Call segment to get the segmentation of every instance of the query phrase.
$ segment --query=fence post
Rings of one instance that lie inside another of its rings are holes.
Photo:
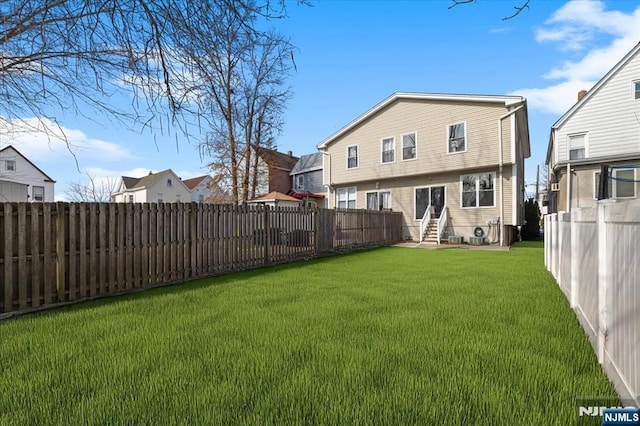
[[[580,249],[577,233],[578,225],[576,219],[576,215],[578,215],[580,211],[575,210],[570,213],[570,251],[571,255],[570,266],[570,306],[575,310],[577,303],[577,295],[578,287],[577,276],[579,268],[578,259],[581,257],[576,254]]]
[[[270,231],[269,214],[270,206],[265,204],[264,207],[264,239],[265,255],[264,264],[267,265],[270,263],[270,258],[269,254],[270,250]]]
[[[597,342],[597,357],[600,364],[604,364],[604,355],[606,347],[606,341],[608,330],[608,308],[607,297],[611,284],[610,261],[612,248],[608,242],[608,229],[606,221],[606,214],[608,210],[608,206],[616,202],[611,200],[598,201],[597,223],[598,235],[598,319]]]
[[[66,267],[65,269],[65,202],[57,202],[56,211],[56,272],[57,270],[56,279],[57,298],[59,302],[64,300]]]

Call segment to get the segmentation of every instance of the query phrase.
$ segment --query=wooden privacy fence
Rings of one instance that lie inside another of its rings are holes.
[[[364,246],[387,245],[402,240],[402,213],[359,210],[304,209],[186,203],[60,203],[0,203],[0,317],[53,304],[89,299],[198,278],[320,256],[339,250],[352,249]]]
[[[633,405],[640,404],[640,200],[617,202],[607,200],[599,202],[596,209],[577,209],[569,213],[550,214],[545,216],[545,264],[570,302],[593,345],[599,360],[614,383],[623,399],[629,399]]]

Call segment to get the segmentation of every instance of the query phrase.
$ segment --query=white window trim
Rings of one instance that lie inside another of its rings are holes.
[[[359,145],[357,144],[351,144],[353,145],[348,145],[346,148],[346,168],[347,170],[351,170],[358,169],[360,164],[360,158]],[[351,148],[352,147],[356,147],[357,156],[356,157],[357,161],[357,165],[354,167],[349,167],[349,148]]]
[[[636,84],[640,84],[640,80],[633,80],[632,83],[632,87],[631,94],[632,100],[636,101],[640,101],[640,97],[636,98]]]
[[[446,128],[446,149],[447,155],[451,155],[460,154],[467,152],[468,148],[467,122],[465,121],[458,121],[460,122],[456,122],[448,124]],[[464,133],[465,149],[461,151],[457,151],[451,152],[449,150],[449,143],[450,127],[459,124],[463,124],[464,126]]]
[[[298,174],[294,176],[294,189],[297,190],[304,190],[304,174]],[[302,182],[302,184],[299,183]]]
[[[390,164],[395,163],[397,155],[396,143],[395,138],[394,136],[387,136],[389,137],[385,137],[380,140],[380,155],[381,153],[380,159],[380,163],[383,164]],[[384,141],[386,140],[391,140],[392,142],[393,154],[393,161],[389,161],[385,162],[383,156],[384,158]]]
[[[617,192],[616,181],[612,179],[611,184],[611,192],[609,195],[611,199],[615,199],[628,200],[638,198],[637,183],[638,182],[634,182],[633,189],[634,187],[634,195],[629,197],[618,197]],[[597,191],[598,178],[595,177],[601,173],[598,169],[597,171],[593,171],[593,199],[596,200],[598,196]],[[618,171],[627,171],[632,170],[634,174],[633,179],[637,181],[637,169],[633,168],[617,168],[612,171],[616,176]]]
[[[6,171],[15,172],[16,170],[16,160],[7,159],[6,161],[5,159],[5,169]],[[12,164],[12,168],[9,168],[9,164]]]
[[[32,201],[37,202],[44,202],[45,200],[45,187],[40,185],[32,185],[32,195]],[[36,188],[41,189],[42,189],[42,199],[40,200],[36,199]]]
[[[413,132],[408,132],[401,135],[400,149],[401,153],[401,161],[416,161],[418,158],[418,132],[416,131],[411,131]],[[404,157],[404,136],[409,135],[410,135],[412,134],[414,135],[415,145],[415,154],[414,158],[410,158],[406,159]]]
[[[392,209],[393,198],[392,197],[391,190],[387,189],[375,189],[377,190],[370,191],[366,191],[365,194],[365,209],[368,209],[367,205],[368,201],[368,195],[371,194],[377,194],[379,198],[379,193],[388,193],[389,195],[389,203],[390,207],[387,208]],[[379,209],[375,209],[376,212]]]
[[[588,142],[589,138],[588,136],[588,132],[579,132],[575,133],[567,134],[566,147],[566,157],[567,161],[580,161],[578,160],[570,160],[571,144],[571,138],[573,137],[584,136],[584,148],[585,152],[584,157],[585,159],[589,157],[589,153]]]
[[[460,175],[459,181],[460,187],[459,189],[460,193],[460,208],[464,210],[469,209],[483,209],[494,208],[496,207],[497,191],[496,182],[497,184],[497,173],[494,171],[484,171],[486,172],[469,173],[471,174]],[[489,206],[482,206],[478,205],[479,201],[479,191],[480,191],[477,179],[476,180],[476,206],[472,206],[466,207],[463,206],[463,178],[467,176],[478,176],[481,174],[493,174],[493,205]]]
[[[353,209],[357,209],[358,201],[357,187],[353,186],[351,187],[346,187],[336,188],[335,195],[335,207],[340,209],[339,204],[339,195],[341,191],[346,191],[347,193],[347,198],[346,202],[347,206],[346,208],[348,208],[349,200],[348,194],[350,189],[354,189],[354,195],[355,207],[353,207]]]

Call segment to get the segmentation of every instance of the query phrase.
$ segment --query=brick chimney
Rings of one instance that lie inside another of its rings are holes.
[[[579,101],[587,94],[587,90],[583,90],[585,89],[578,91],[577,100]]]

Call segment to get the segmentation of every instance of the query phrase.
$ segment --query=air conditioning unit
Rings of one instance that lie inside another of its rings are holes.
[[[559,191],[560,189],[560,184],[558,183],[552,183],[551,186],[551,191]]]
[[[463,237],[461,236],[448,236],[448,243],[451,244],[462,244],[463,240]]]
[[[480,245],[484,245],[485,241],[485,238],[483,237],[478,237],[472,236],[474,237],[469,237],[469,244],[478,246]]]

